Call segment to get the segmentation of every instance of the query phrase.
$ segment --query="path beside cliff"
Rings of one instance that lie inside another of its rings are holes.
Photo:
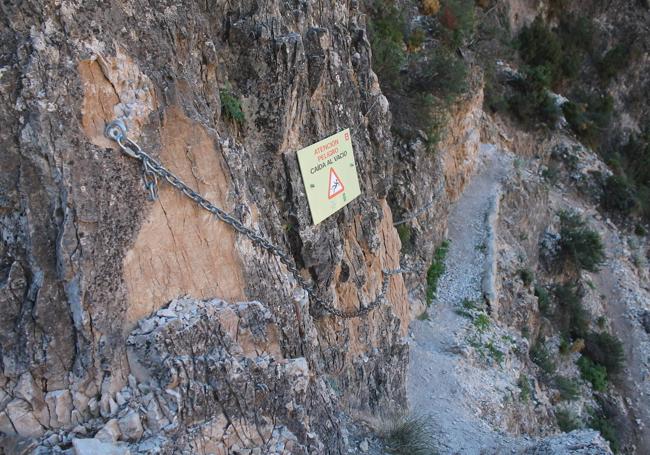
[[[479,404],[485,394],[492,394],[492,388],[499,386],[499,371],[475,365],[463,356],[471,321],[455,312],[464,300],[482,302],[482,280],[487,267],[488,226],[487,215],[493,201],[500,189],[500,183],[511,166],[511,160],[496,150],[494,146],[483,144],[481,148],[478,170],[460,198],[452,207],[448,224],[450,245],[446,261],[446,270],[439,282],[437,296],[428,310],[429,320],[414,320],[410,327],[411,345],[407,388],[410,410],[416,414],[428,416],[433,429],[435,442],[441,454],[472,454],[505,452],[509,440],[507,436],[490,427],[481,417],[482,411]]]

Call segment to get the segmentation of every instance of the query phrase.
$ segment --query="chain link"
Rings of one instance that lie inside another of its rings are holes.
[[[120,147],[125,154],[142,162],[144,184],[149,193],[148,200],[155,200],[158,196],[158,177],[162,178],[202,208],[216,216],[220,220],[228,224],[238,232],[244,235],[256,245],[277,256],[282,264],[286,267],[301,288],[305,290],[311,299],[326,311],[341,318],[350,319],[366,315],[384,301],[388,290],[389,280],[391,276],[413,270],[400,268],[393,270],[383,270],[383,279],[380,293],[369,305],[350,311],[344,311],[336,308],[319,296],[314,284],[304,278],[294,264],[293,259],[278,246],[274,244],[257,232],[247,227],[240,221],[213,204],[196,192],[178,177],[145,152],[133,141],[126,136],[126,126],[120,119],[107,124],[105,133],[107,137],[117,142]]]

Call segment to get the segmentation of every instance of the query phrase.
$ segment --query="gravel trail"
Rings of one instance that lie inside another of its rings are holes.
[[[512,165],[507,156],[497,152],[494,146],[482,145],[477,173],[452,208],[449,219],[449,235],[450,245],[446,261],[446,270],[438,283],[438,294],[428,311],[430,320],[426,321],[414,320],[411,325],[411,345],[407,389],[410,408],[413,413],[429,416],[436,433],[434,437],[440,454],[481,454],[510,453],[508,437],[494,430],[481,417],[476,398],[482,382],[490,380],[488,370],[472,365],[461,354],[468,319],[457,314],[454,310],[463,300],[481,301],[483,297],[482,280],[487,268],[488,235],[487,214],[500,190],[500,183]]]

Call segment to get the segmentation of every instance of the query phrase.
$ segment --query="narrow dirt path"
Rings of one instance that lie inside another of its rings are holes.
[[[506,453],[509,439],[491,428],[480,416],[481,412],[476,389],[494,373],[470,363],[461,356],[469,320],[454,311],[464,300],[481,301],[483,297],[482,280],[487,267],[488,236],[487,215],[493,200],[500,190],[500,182],[512,165],[509,159],[496,151],[494,146],[482,145],[480,155],[479,170],[452,208],[449,219],[449,235],[450,245],[446,261],[446,270],[439,282],[437,297],[428,311],[430,319],[426,321],[414,320],[410,327],[412,334],[407,389],[410,408],[414,413],[428,416],[436,433],[434,437],[441,454],[457,454]]]

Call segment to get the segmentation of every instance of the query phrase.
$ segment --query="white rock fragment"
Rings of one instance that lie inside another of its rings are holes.
[[[46,394],[45,398],[50,414],[50,426],[54,428],[59,428],[70,424],[71,420],[71,415],[73,408],[73,403],[71,394],[69,390],[56,390]]]
[[[170,318],[178,318],[177,313],[172,310],[167,308],[162,308],[164,309],[159,310],[157,314],[158,316]]]
[[[5,409],[5,413],[18,434],[25,437],[36,437],[40,436],[44,433],[44,429],[35,417],[29,404],[24,399],[16,398],[9,403],[8,403]]]
[[[97,439],[74,439],[72,442],[74,451],[74,455],[130,455],[130,451],[126,445],[119,445],[100,441]]]
[[[124,439],[131,441],[135,441],[139,440],[142,436],[144,431],[140,418],[139,414],[133,410],[129,410],[129,412],[118,420],[118,424]]]
[[[121,434],[117,419],[111,419],[96,433],[95,438],[100,441],[109,443],[116,442],[120,438]]]
[[[367,453],[369,449],[369,444],[367,439],[365,439],[359,444],[359,448],[362,452]]]

